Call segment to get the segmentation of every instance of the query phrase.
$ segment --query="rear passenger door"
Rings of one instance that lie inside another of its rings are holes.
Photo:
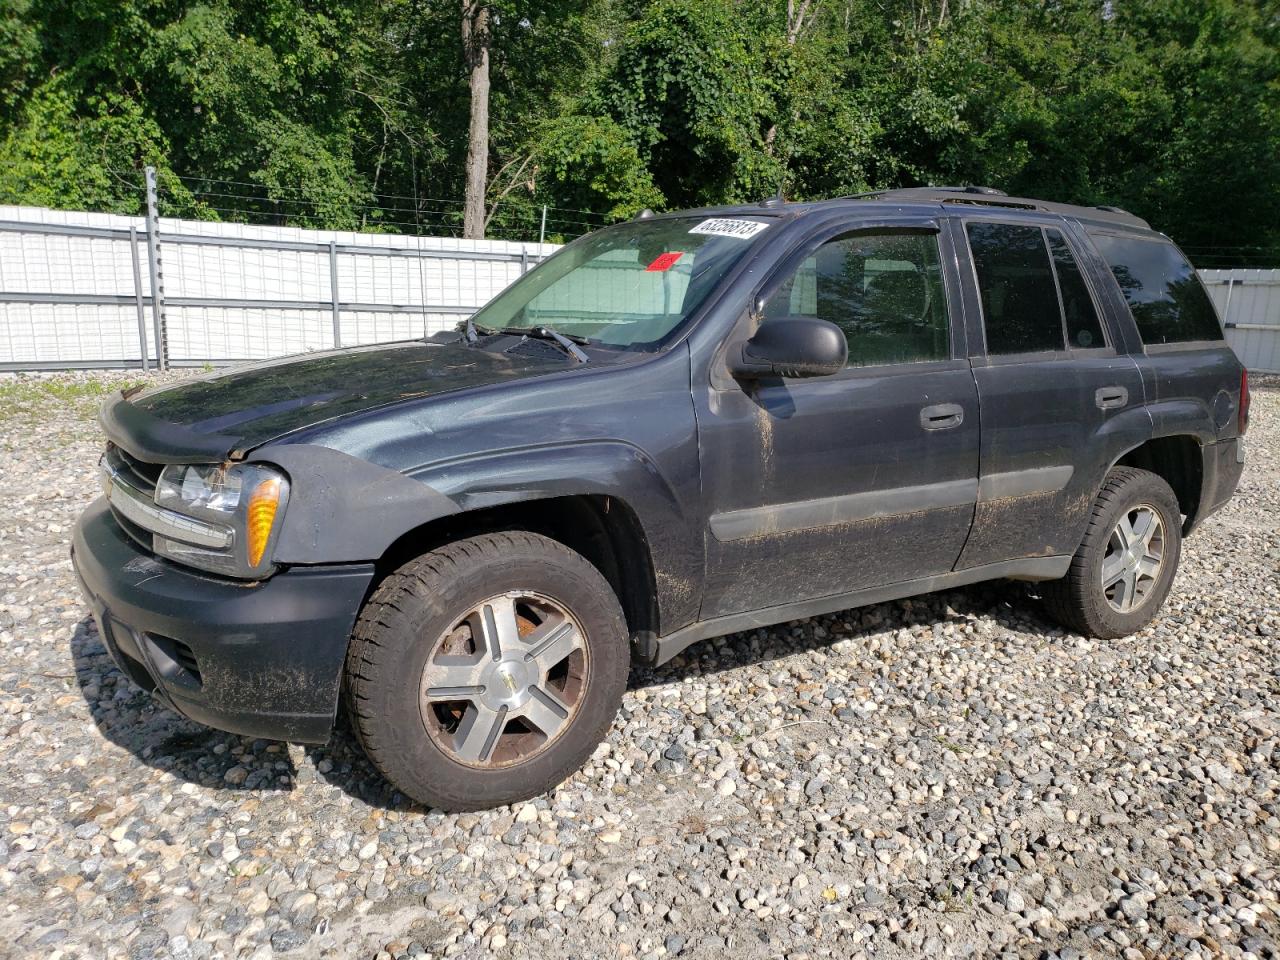
[[[966,304],[973,369],[981,406],[980,476],[974,524],[955,569],[961,570],[1018,558],[1072,555],[1080,543],[1090,510],[1105,473],[1116,456],[1150,436],[1150,422],[1143,409],[1143,384],[1135,361],[1116,346],[1124,341],[1099,307],[1094,277],[1068,227],[1062,220],[1002,220],[997,217],[975,216],[951,221],[963,273],[974,281],[966,286]]]

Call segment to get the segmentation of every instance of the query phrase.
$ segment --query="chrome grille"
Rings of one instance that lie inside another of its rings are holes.
[[[108,464],[114,472],[120,475],[135,489],[148,494],[153,494],[163,468],[162,464],[149,463],[135,458],[114,444],[108,444],[106,455]]]

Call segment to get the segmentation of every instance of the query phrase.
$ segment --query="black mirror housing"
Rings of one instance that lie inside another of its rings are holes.
[[[733,375],[743,380],[771,376],[796,377],[828,376],[843,369],[847,359],[847,343],[843,331],[833,323],[813,316],[789,316],[765,320],[759,327],[755,335],[730,354],[730,367]]]

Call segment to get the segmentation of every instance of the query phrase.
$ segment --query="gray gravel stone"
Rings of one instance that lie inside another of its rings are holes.
[[[706,640],[660,670],[636,668],[616,725],[586,767],[549,796],[513,808],[454,816],[413,808],[377,777],[345,731],[323,748],[301,748],[208,731],[159,707],[111,664],[76,589],[66,545],[75,518],[95,492],[100,441],[89,404],[61,402],[24,381],[0,411],[0,693],[0,954],[66,958],[390,958],[394,957],[773,958],[1271,955],[1280,912],[1280,390],[1257,378],[1247,467],[1238,496],[1186,543],[1181,571],[1162,617],[1139,635],[1106,643],[1071,635],[1045,619],[1028,585],[995,583]],[[131,374],[55,377],[81,391],[135,380]]]

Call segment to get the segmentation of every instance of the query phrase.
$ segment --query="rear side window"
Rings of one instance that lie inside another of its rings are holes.
[[[1043,233],[1039,226],[981,222],[971,222],[966,226],[981,296],[988,354],[995,355],[1064,350],[1064,337],[1057,287]]]
[[[1045,232],[1058,280],[1068,345],[1074,348],[1102,347],[1106,345],[1096,308],[1088,287],[1066,240],[1063,234],[1055,229],[1047,228]]]
[[[1108,264],[1128,304],[1144,344],[1154,344],[1223,339],[1223,334],[1210,300],[1193,268],[1175,247],[1166,241],[1108,234],[1094,234],[1093,241]]]
[[[947,359],[949,355],[949,322],[936,235],[930,234],[858,234],[840,237],[822,245],[775,291],[764,308],[765,317],[816,316],[840,326],[848,343],[848,366],[868,366]]]

